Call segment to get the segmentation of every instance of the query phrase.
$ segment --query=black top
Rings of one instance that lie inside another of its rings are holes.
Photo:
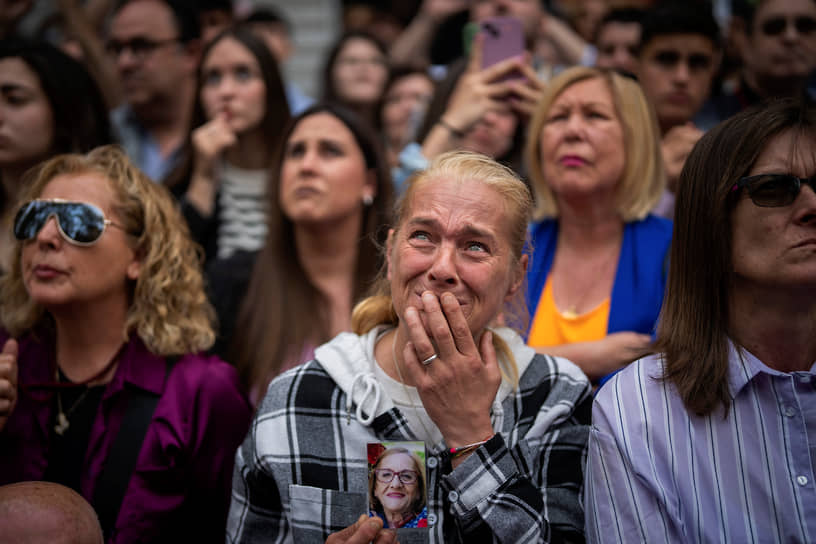
[[[48,464],[43,480],[59,483],[73,489],[81,494],[80,485],[80,478],[83,471],[85,456],[93,424],[97,414],[105,388],[105,384],[94,386],[79,386],[60,389],[53,394],[54,414],[49,429],[51,436],[48,457]],[[54,428],[58,421],[58,409],[57,396],[61,398],[62,410],[70,424],[62,435],[58,434]],[[60,370],[60,382],[71,383]]]

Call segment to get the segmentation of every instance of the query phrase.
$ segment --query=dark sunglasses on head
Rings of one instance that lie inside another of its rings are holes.
[[[808,35],[816,30],[816,18],[805,16],[799,16],[791,19],[783,17],[777,17],[771,18],[761,23],[761,28],[763,33],[768,36],[777,36],[783,33],[787,27],[789,23],[793,24],[799,34]]]
[[[761,174],[742,178],[731,189],[735,191],[745,187],[749,196],[755,205],[762,207],[778,207],[790,205],[794,202],[801,189],[802,185],[809,185],[814,192],[816,192],[816,176],[809,178],[801,178],[788,174]]]
[[[36,199],[25,204],[19,209],[14,222],[14,234],[17,239],[23,241],[34,239],[52,215],[56,218],[58,229],[65,240],[73,244],[84,246],[90,246],[97,242],[104,232],[107,225],[124,228],[105,218],[103,211],[89,203],[67,201],[60,199]]]

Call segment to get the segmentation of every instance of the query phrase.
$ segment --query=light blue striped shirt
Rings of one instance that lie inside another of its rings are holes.
[[[586,530],[588,542],[758,542],[801,543],[816,542],[816,363],[809,372],[782,373],[770,369],[750,353],[731,347],[729,381],[733,404],[726,419],[721,409],[703,418],[689,413],[672,385],[653,378],[662,374],[661,360],[653,355],[629,366],[600,390],[594,404],[585,481]]]

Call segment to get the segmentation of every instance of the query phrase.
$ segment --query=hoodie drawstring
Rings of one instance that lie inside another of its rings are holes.
[[[365,426],[369,426],[375,417],[376,411],[380,401],[381,393],[380,386],[374,374],[370,373],[359,373],[355,378],[352,383],[349,393],[346,400],[347,424],[350,423],[354,392],[359,381],[365,389],[362,396],[357,404],[355,412],[356,419]],[[363,406],[373,393],[374,400],[373,407],[366,418],[363,413]]]

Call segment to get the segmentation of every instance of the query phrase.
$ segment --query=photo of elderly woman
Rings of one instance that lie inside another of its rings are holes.
[[[426,487],[425,478],[425,457],[424,442],[396,442],[387,444],[379,443],[367,444],[369,465],[369,516],[383,519],[383,528],[412,528],[427,527]]]

